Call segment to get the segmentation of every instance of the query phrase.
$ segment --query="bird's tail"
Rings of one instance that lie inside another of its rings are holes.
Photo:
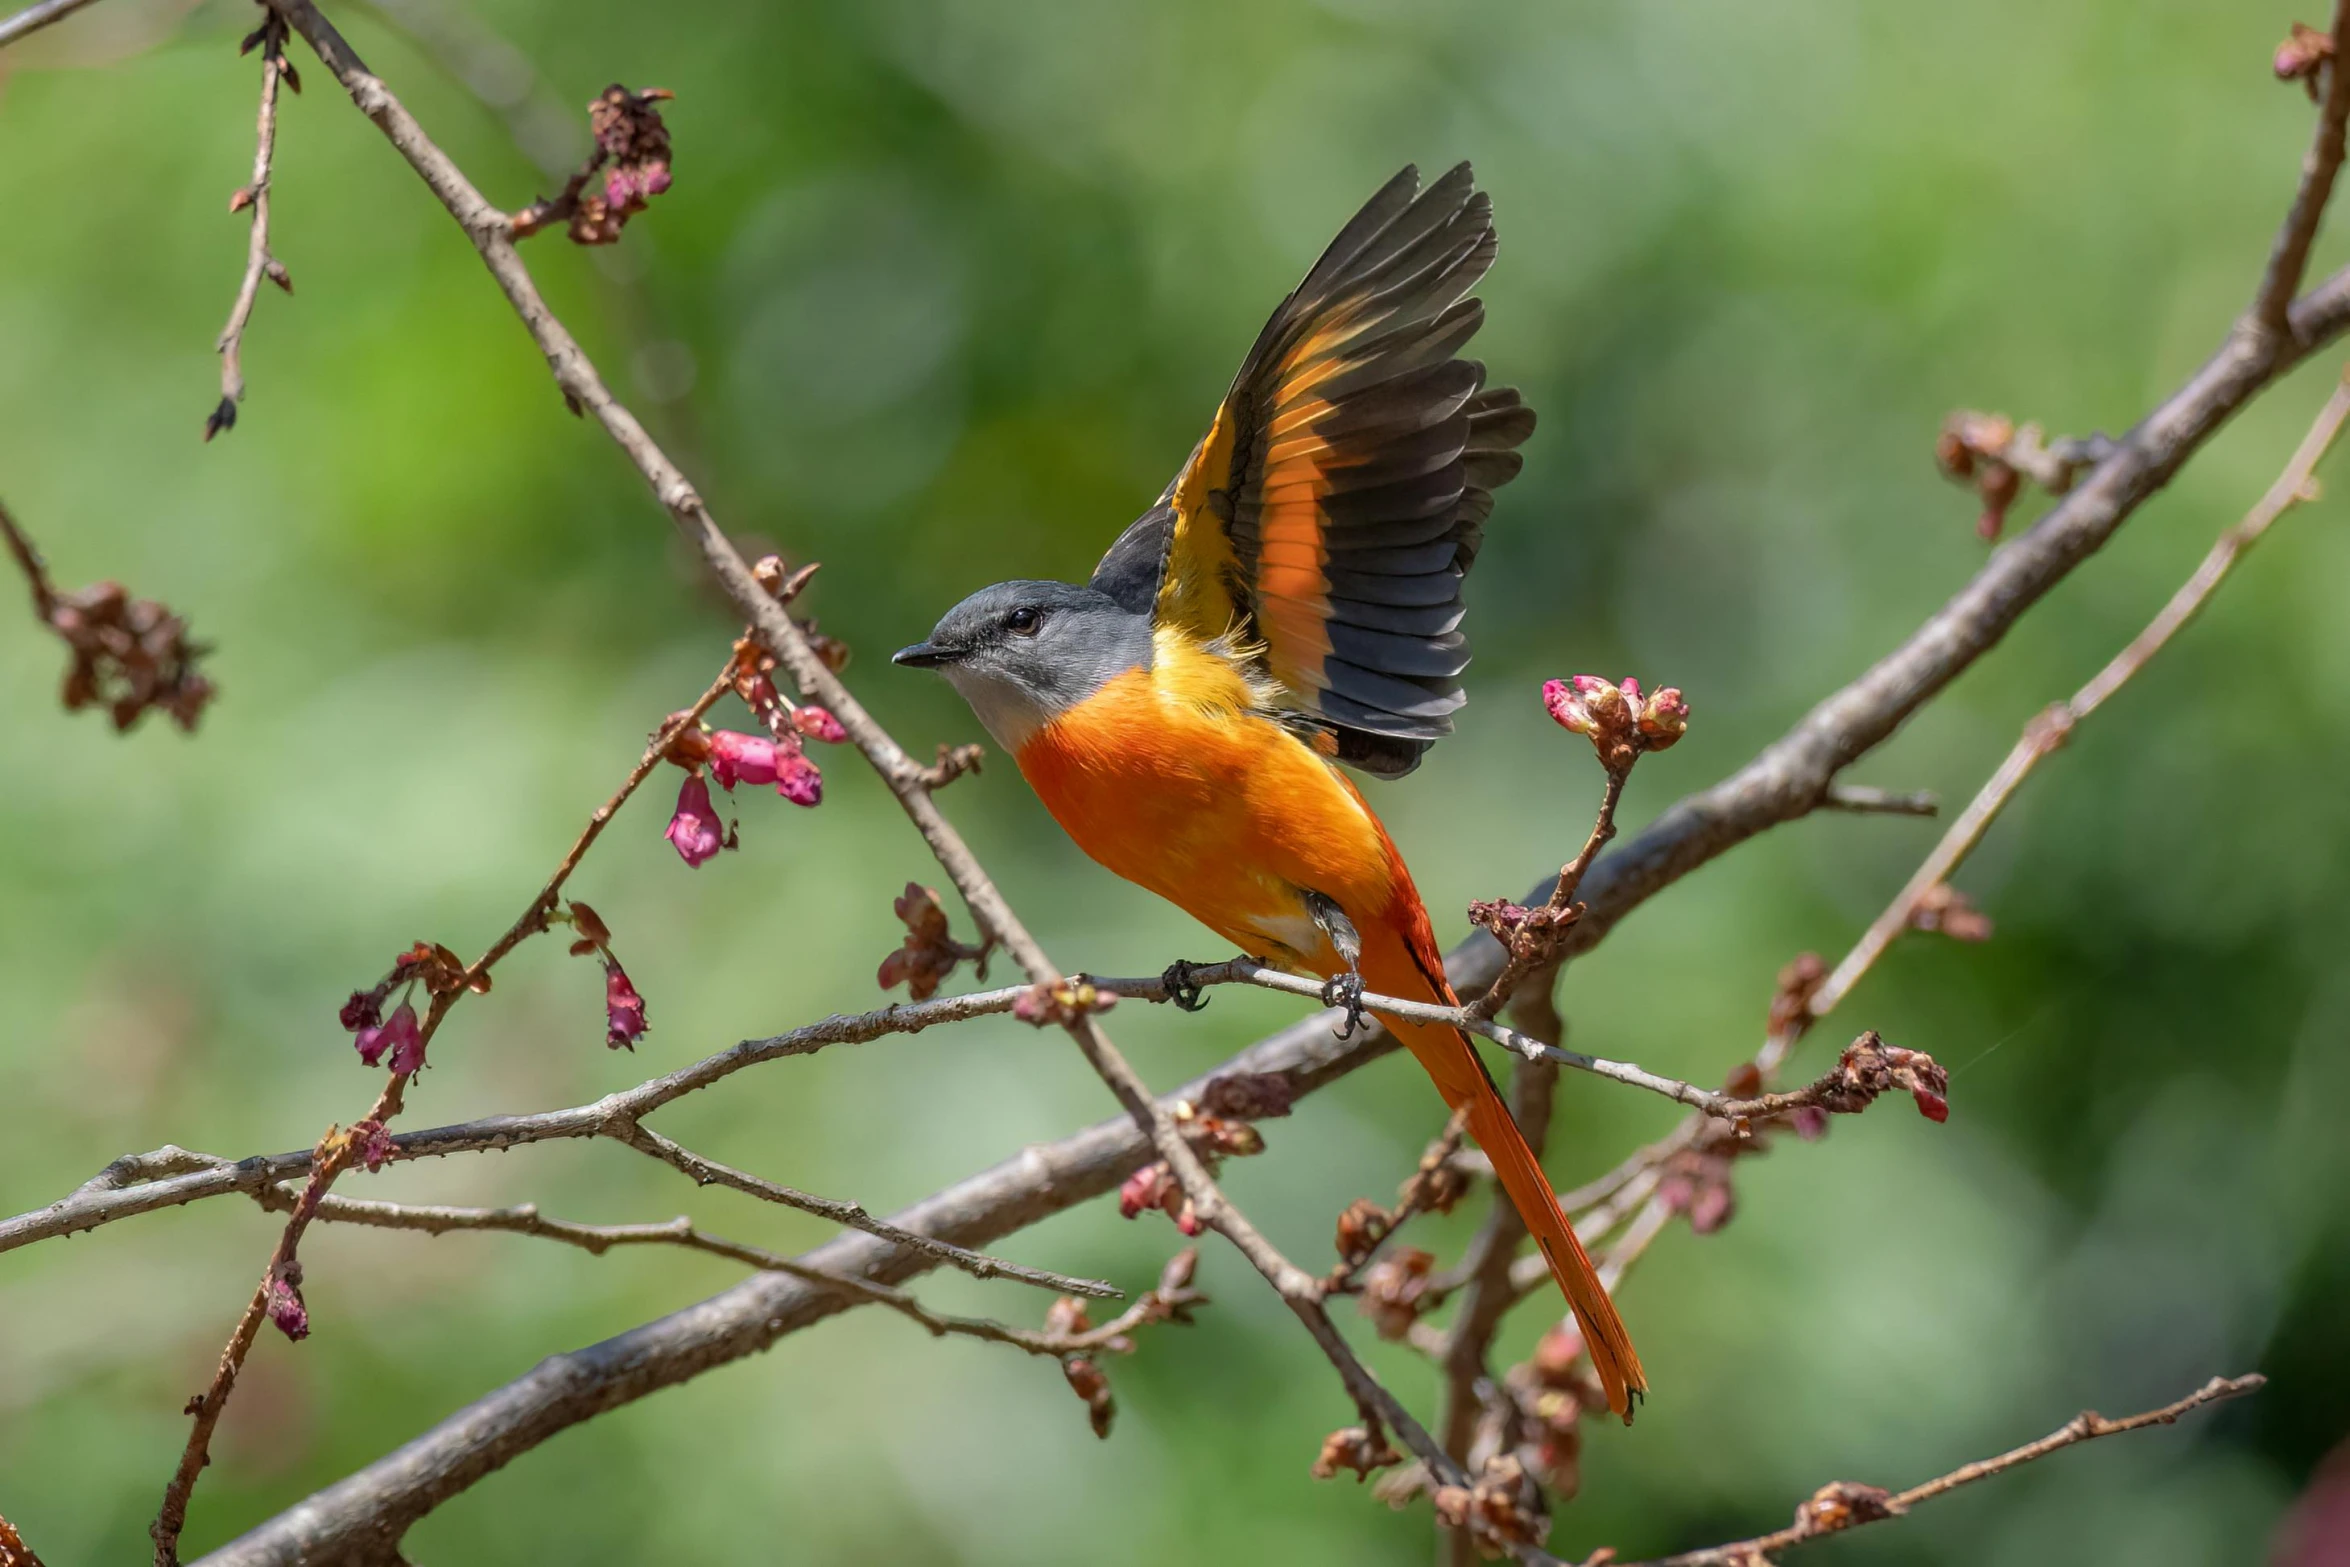
[[[1630,1337],[1590,1258],[1559,1205],[1555,1192],[1467,1035],[1447,1026],[1389,1018],[1383,1020],[1429,1072],[1449,1106],[1467,1109],[1467,1130],[1489,1158],[1499,1183],[1543,1253],[1574,1314],[1613,1412],[1630,1422],[1633,1400],[1646,1392],[1644,1373]],[[1409,932],[1398,932],[1409,966],[1376,960],[1385,953],[1366,952],[1365,979],[1371,991],[1448,1005],[1459,1004],[1436,959],[1431,938],[1423,955]]]

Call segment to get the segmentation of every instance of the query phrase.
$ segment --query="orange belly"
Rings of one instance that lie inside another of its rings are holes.
[[[1239,705],[1215,683],[1217,672],[1180,658],[1122,676],[1033,735],[1018,753],[1018,765],[1043,802],[1083,851],[1115,873],[1175,903],[1225,938],[1262,960],[1328,975],[1343,967],[1302,901],[1309,888],[1336,901],[1368,936],[1409,883],[1384,831],[1342,774],[1289,731]]]

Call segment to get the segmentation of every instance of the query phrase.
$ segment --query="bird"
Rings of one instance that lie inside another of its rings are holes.
[[[1086,584],[1016,579],[971,593],[893,662],[938,671],[957,690],[1077,846],[1107,869],[1177,905],[1260,964],[1325,979],[1325,999],[1359,1021],[1364,993],[1456,1007],[1427,911],[1401,854],[1342,764],[1379,779],[1403,776],[1453,727],[1468,661],[1462,589],[1498,488],[1517,475],[1536,417],[1514,388],[1486,387],[1483,363],[1459,355],[1484,318],[1471,292],[1497,253],[1490,201],[1465,161],[1422,188],[1415,167],[1398,172],[1347,223],[1258,334],[1205,434],[1156,503],[1117,537]],[[1466,1123],[1568,1300],[1612,1410],[1628,1422],[1647,1382],[1625,1326],[1470,1037],[1453,1026],[1382,1015]],[[1191,1011],[1204,1004],[1184,962],[1168,969],[1169,995]]]

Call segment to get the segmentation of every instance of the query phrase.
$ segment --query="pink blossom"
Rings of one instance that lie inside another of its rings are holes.
[[[783,749],[772,739],[733,731],[718,730],[708,736],[713,774],[721,786],[731,791],[738,782],[760,785],[776,783]]]
[[[778,794],[796,805],[812,807],[820,803],[822,795],[822,778],[819,768],[800,751],[779,749],[778,775],[775,782]]]
[[[634,1043],[647,1032],[646,1002],[617,961],[607,964],[607,1048],[634,1048]]]
[[[418,1016],[410,1003],[403,1001],[388,1020],[377,1026],[362,1028],[354,1038],[355,1047],[364,1065],[375,1066],[389,1050],[391,1070],[404,1074],[412,1072],[423,1063],[423,1049]]]
[[[352,1129],[362,1163],[370,1173],[376,1173],[396,1156],[396,1149],[386,1126],[380,1121],[371,1118],[357,1123]]]
[[[675,814],[664,835],[690,867],[697,867],[720,851],[724,840],[707,785],[700,776],[688,776],[681,788]]]

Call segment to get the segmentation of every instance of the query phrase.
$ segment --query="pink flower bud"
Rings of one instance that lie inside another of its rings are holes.
[[[305,1304],[299,1292],[301,1265],[298,1260],[290,1260],[284,1267],[271,1272],[266,1287],[266,1307],[270,1319],[289,1340],[298,1342],[308,1336],[310,1330]]]
[[[688,776],[681,787],[675,814],[664,835],[690,867],[697,867],[720,851],[724,840],[707,785],[700,776]]]
[[[829,744],[840,744],[848,740],[845,729],[835,715],[825,708],[811,705],[795,708],[792,715],[794,723],[800,733],[810,739]]]
[[[1654,751],[1668,748],[1686,733],[1688,718],[1688,708],[1678,688],[1659,689],[1640,709],[1637,726],[1647,749]],[[1627,688],[1633,683],[1627,680]]]
[[[779,748],[778,770],[775,784],[778,794],[792,803],[805,807],[812,807],[820,803],[822,796],[822,778],[819,768],[801,752]]]
[[[1542,689],[1544,703],[1554,721],[1572,732],[1589,735],[1597,732],[1592,716],[1573,686],[1567,680],[1553,679],[1545,683]]]
[[[607,1048],[634,1048],[634,1043],[647,1032],[646,1003],[617,961],[607,965]]]
[[[719,784],[730,791],[740,782],[755,785],[771,784],[777,781],[782,748],[769,738],[719,729],[708,736],[712,771]]]
[[[373,1067],[389,1052],[389,1069],[404,1074],[411,1073],[423,1063],[423,1049],[418,1016],[411,1004],[403,1001],[388,1020],[377,1026],[361,1029],[355,1037],[354,1044],[363,1064]]]

